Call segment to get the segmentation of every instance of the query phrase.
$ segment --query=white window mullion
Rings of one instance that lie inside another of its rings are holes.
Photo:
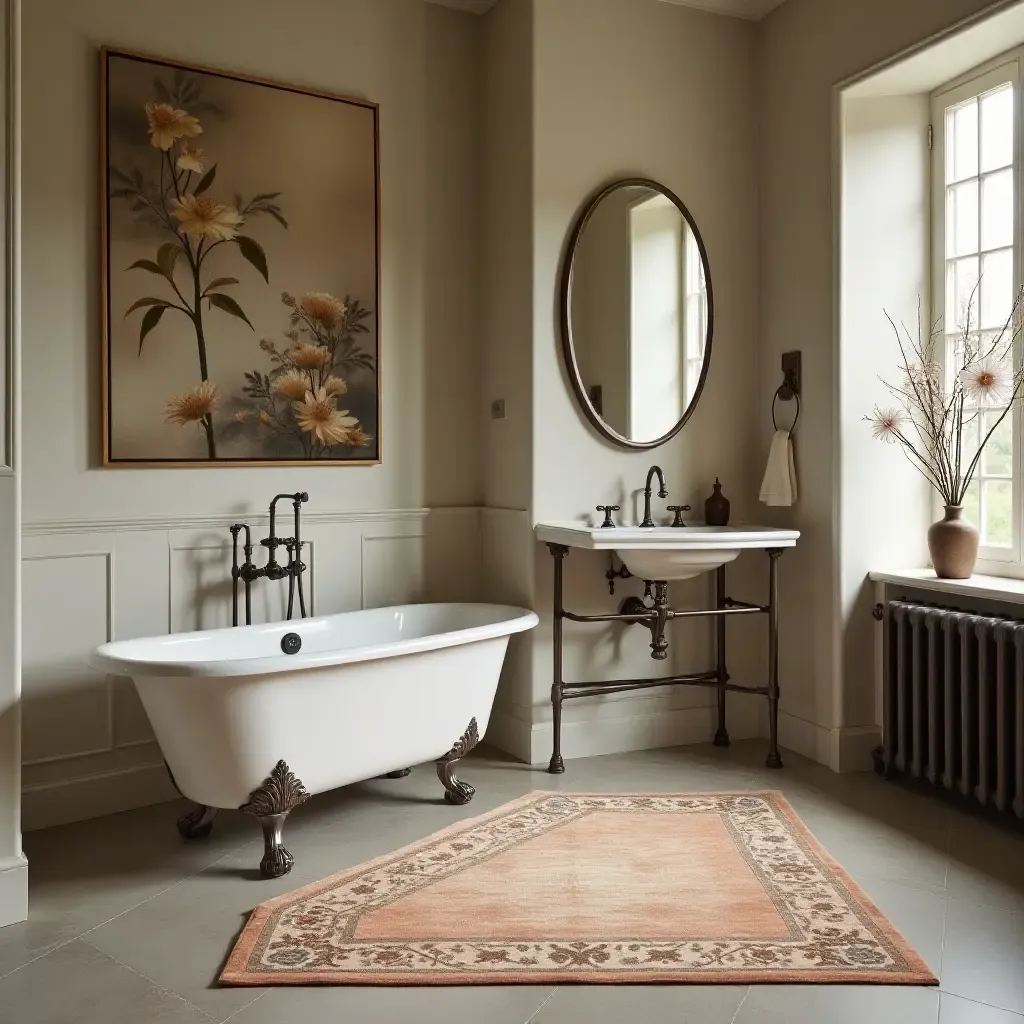
[[[1022,284],[1022,194],[1021,169],[1024,165],[1019,63],[1015,54],[933,96],[933,188],[934,319],[944,323],[947,374],[966,301],[978,280],[977,306],[971,310],[972,331],[982,338],[991,333]],[[1009,462],[999,459],[994,437],[979,465],[967,501],[969,517],[977,516],[982,541],[980,570],[1022,574],[1022,537],[1024,522],[1024,416],[1017,407],[1007,428],[1011,451]],[[964,432],[972,437],[970,448],[985,435],[993,417],[990,411]],[[1014,349],[1015,365],[1022,361],[1021,344]]]

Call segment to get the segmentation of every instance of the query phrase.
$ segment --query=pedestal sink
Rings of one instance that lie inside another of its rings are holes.
[[[646,580],[670,581],[688,579],[713,570],[737,558],[743,550],[764,550],[794,547],[799,537],[799,531],[740,524],[722,527],[697,524],[677,528],[664,526],[646,528],[634,526],[603,528],[582,521],[540,522],[534,531],[540,541],[581,549],[613,551],[635,577]]]

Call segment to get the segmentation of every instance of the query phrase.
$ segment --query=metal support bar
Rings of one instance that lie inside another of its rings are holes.
[[[567,691],[563,695],[566,700],[584,697],[673,685],[686,686],[701,686],[707,688],[720,688],[730,692],[767,696],[768,687],[750,687],[727,683],[723,688],[713,676],[702,680],[665,679],[621,684],[611,680],[608,685],[596,684],[588,684],[590,688]]]
[[[720,747],[728,747],[730,742],[726,724],[726,688],[730,678],[727,670],[726,653],[726,620],[723,614],[731,610],[738,612],[760,611],[759,608],[747,606],[740,607],[732,605],[726,594],[726,569],[724,564],[715,571],[715,590],[716,608],[724,612],[716,621],[716,678],[718,691],[717,696],[717,727],[713,745]]]
[[[561,753],[560,739],[562,703],[563,699],[562,660],[563,620],[565,616],[563,605],[563,563],[570,550],[566,545],[549,544],[549,550],[554,560],[553,639],[553,679],[551,693],[553,729],[553,747],[548,769],[549,773],[556,774],[564,773],[564,763]]]
[[[756,605],[737,603],[736,607],[724,607],[716,609],[684,609],[667,611],[667,619],[710,617],[718,617],[747,614],[768,614],[768,608]],[[655,618],[655,611],[651,611],[644,613],[629,614],[617,613],[582,615],[563,610],[562,617],[574,622],[585,623],[613,622],[634,623],[646,623]]]
[[[768,693],[769,715],[769,751],[766,763],[769,768],[781,768],[783,764],[778,748],[779,663],[778,638],[779,619],[778,608],[778,562],[782,553],[782,549],[773,549],[768,551],[770,563],[769,590],[769,672]]]
[[[563,683],[562,688],[565,695],[582,688],[592,688],[604,685],[639,686],[650,686],[706,682],[717,683],[717,674],[713,672],[678,674],[669,676],[653,678],[647,677],[603,681],[599,680],[569,683]]]

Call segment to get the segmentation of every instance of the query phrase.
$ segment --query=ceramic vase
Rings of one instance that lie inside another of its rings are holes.
[[[963,506],[945,506],[943,518],[930,527],[927,535],[929,551],[937,577],[941,579],[970,579],[978,556],[979,536],[977,528],[963,518]]]

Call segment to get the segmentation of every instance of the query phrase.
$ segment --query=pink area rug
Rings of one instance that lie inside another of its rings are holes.
[[[815,840],[780,793],[770,791],[708,794],[573,794],[537,792],[446,829],[408,847],[260,905],[253,911],[220,978],[227,985],[420,985],[606,983],[820,983],[937,984],[927,966],[846,873]]]

